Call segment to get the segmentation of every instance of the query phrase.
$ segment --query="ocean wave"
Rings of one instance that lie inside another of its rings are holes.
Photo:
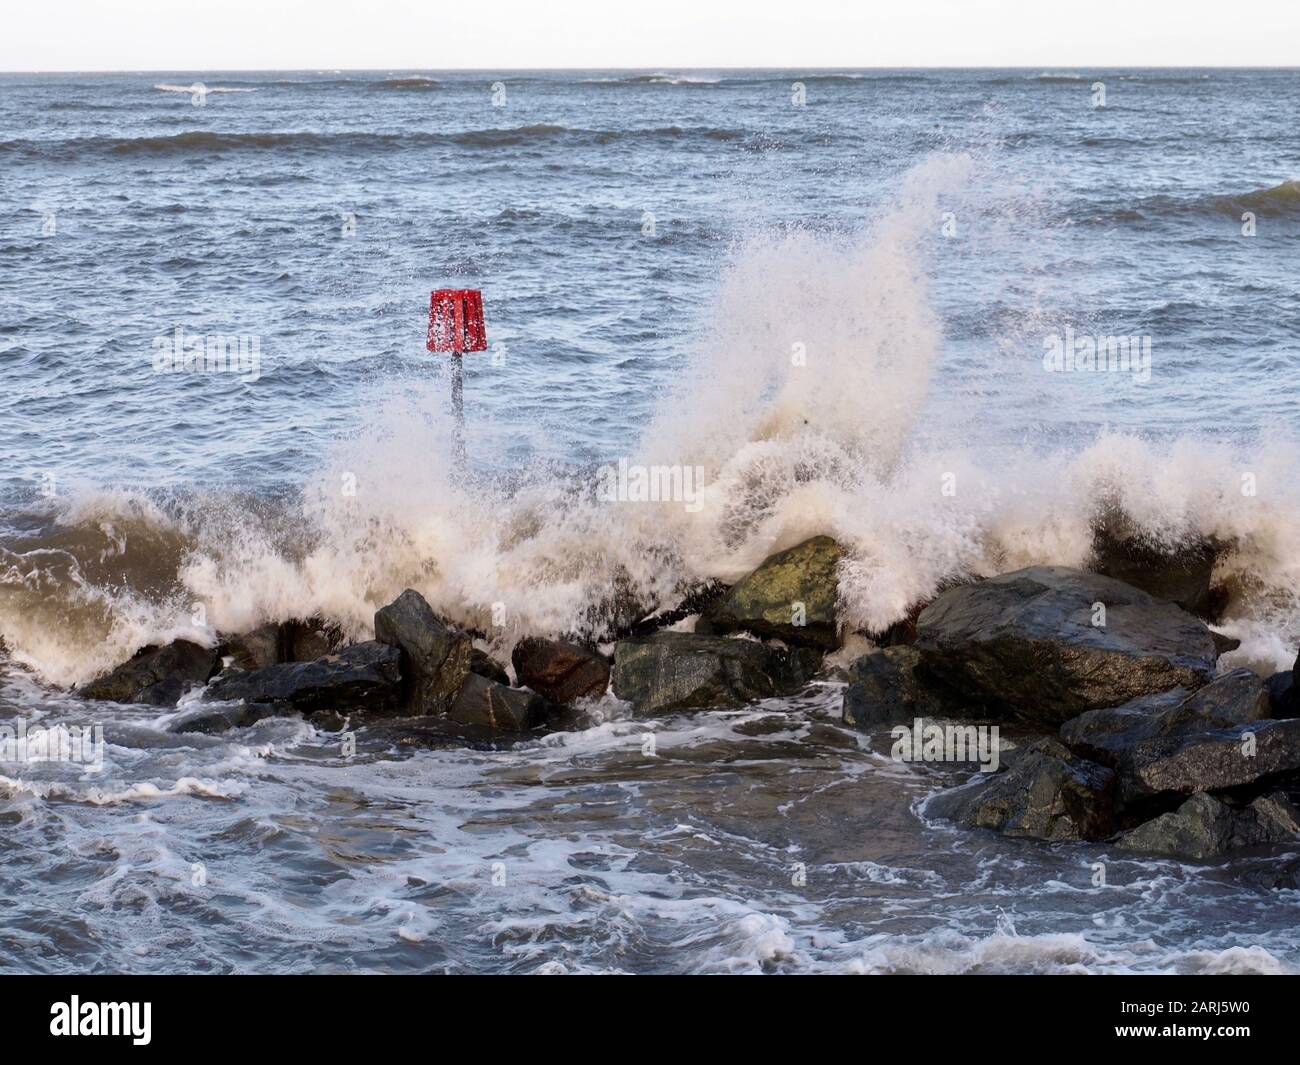
[[[1233,545],[1215,577],[1233,591],[1228,618],[1247,640],[1240,654],[1289,666],[1300,626],[1300,458],[1285,440],[1243,451],[1193,438],[1160,443],[1102,430],[1055,452],[916,443],[942,349],[943,327],[931,304],[924,255],[938,206],[959,195],[974,165],[966,156],[938,156],[909,173],[893,207],[858,241],[797,230],[754,238],[735,249],[688,367],[647,425],[629,463],[702,468],[701,505],[613,505],[594,498],[595,470],[541,468],[504,483],[464,479],[450,463],[433,460],[413,466],[408,456],[449,456],[453,431],[439,381],[419,380],[397,394],[379,393],[363,430],[326,453],[299,496],[277,502],[230,496],[160,499],[94,490],[55,504],[44,532],[10,544],[0,563],[0,632],[16,658],[57,683],[77,683],[148,644],[183,635],[203,642],[271,620],[318,615],[334,620],[354,639],[369,636],[374,610],[410,586],[458,623],[511,640],[522,634],[568,632],[578,617],[598,636],[611,601],[628,594],[651,610],[674,605],[683,588],[709,578],[733,582],[772,553],[818,533],[834,536],[846,547],[839,583],[843,618],[854,629],[879,632],[955,577],[985,577],[1035,564],[1087,565],[1099,516],[1121,512],[1151,543],[1172,546],[1203,535]],[[818,361],[817,373],[790,373],[790,350],[776,336],[796,337]],[[1270,486],[1267,506],[1241,506],[1241,470]],[[340,498],[340,477],[366,470],[364,496]],[[934,487],[947,474],[963,486],[960,496],[944,497]],[[492,622],[498,604],[508,605],[506,627]]]
[[[1265,216],[1291,216],[1300,214],[1300,178],[1293,178],[1274,185],[1239,193],[1217,194],[1192,198],[1182,198],[1161,194],[1098,214],[1093,220],[1100,223],[1126,222],[1186,216],[1223,215],[1237,216],[1246,211]]]
[[[70,138],[51,142],[26,140],[0,141],[0,153],[8,152],[57,157],[103,152],[113,156],[148,154],[152,155],[287,150],[371,151],[381,149],[416,149],[443,144],[474,148],[506,147],[549,140],[568,140],[602,145],[627,140],[642,141],[692,139],[724,142],[745,140],[747,133],[743,130],[707,127],[663,127],[599,130],[540,123],[521,127],[491,128],[451,133],[390,133],[368,132],[324,133],[305,132],[229,133],[202,131],[124,138],[98,137]]]

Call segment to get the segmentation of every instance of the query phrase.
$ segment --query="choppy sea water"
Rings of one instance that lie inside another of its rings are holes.
[[[1247,861],[1209,869],[962,833],[920,819],[915,804],[952,774],[890,761],[888,739],[843,729],[833,680],[792,701],[642,722],[611,701],[591,708],[590,727],[488,748],[433,734],[419,743],[364,729],[354,758],[302,721],[274,720],[208,740],[167,734],[168,710],[81,703],[66,691],[147,643],[321,612],[364,638],[373,608],[415,585],[440,609],[492,633],[498,654],[522,631],[558,631],[617,584],[658,602],[686,579],[740,576],[773,550],[826,531],[850,549],[841,589],[850,622],[878,629],[952,575],[1084,560],[1095,514],[1116,507],[1156,541],[1211,534],[1234,545],[1218,575],[1234,592],[1223,629],[1245,641],[1224,663],[1289,666],[1300,634],[1300,496],[1295,449],[1300,76],[1290,70],[157,74],[0,76],[0,518],[0,718],[105,727],[103,770],[45,761],[0,764],[0,966],[7,970],[252,971],[1293,971],[1300,966],[1293,893],[1251,888]],[[469,472],[452,469],[445,367],[422,350],[429,289],[481,287],[492,351],[465,360]],[[594,469],[621,459],[702,469],[701,506],[606,503],[591,497]],[[256,373],[155,373],[155,341],[176,331],[257,339]],[[1148,371],[1051,373],[1043,354],[1065,332],[1150,339]]]

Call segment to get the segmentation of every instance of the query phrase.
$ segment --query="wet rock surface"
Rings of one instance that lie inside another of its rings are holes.
[[[246,702],[296,710],[308,715],[332,712],[343,714],[391,714],[398,710],[401,694],[401,653],[396,647],[372,641],[351,646],[313,661],[302,663],[284,663],[257,670],[225,672],[209,685],[205,697],[212,700]]]
[[[713,634],[746,631],[762,636],[777,638],[789,644],[833,650],[840,644],[837,608],[838,588],[837,568],[843,556],[839,546],[831,537],[817,536],[769,557],[757,569],[737,583],[718,601],[705,611],[704,616]]]
[[[639,713],[654,714],[691,709],[737,707],[753,700],[794,693],[807,683],[820,662],[820,655],[807,649],[780,649],[754,640],[662,631],[648,637],[618,642],[614,653],[613,688],[616,697],[632,703]]]
[[[610,676],[610,663],[604,656],[593,650],[572,642],[538,638],[525,638],[517,643],[512,653],[512,661],[518,682],[553,702],[568,704],[582,698],[592,698],[602,696],[608,687]]]
[[[402,669],[402,710],[414,716],[434,715],[449,712],[470,672],[472,641],[468,634],[450,626],[436,616],[424,598],[412,589],[407,589],[393,602],[376,612],[374,624],[376,642],[400,649]]]
[[[108,700],[126,703],[141,703],[158,706],[174,705],[187,691],[203,685],[220,668],[216,650],[181,639],[162,647],[146,646],[129,660],[105,675],[89,682],[78,689],[77,694],[85,699]]]
[[[1087,710],[1119,705],[1139,697],[1179,687],[1194,690],[1210,680],[1218,653],[1207,626],[1178,607],[1111,578],[1062,567],[1034,567],[946,591],[919,615],[916,645],[923,667],[950,687],[983,703],[989,712],[1055,727]]]
[[[1114,829],[1113,810],[1114,774],[1110,769],[1079,758],[1053,739],[1043,739],[1028,745],[1005,771],[933,797],[925,808],[926,815],[950,820],[966,827],[991,829],[1007,836],[1052,841],[1101,840],[1110,835]]]

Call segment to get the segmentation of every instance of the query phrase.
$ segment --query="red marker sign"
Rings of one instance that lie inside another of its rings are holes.
[[[431,292],[427,347],[428,351],[457,354],[487,350],[481,291],[477,290],[442,289]]]

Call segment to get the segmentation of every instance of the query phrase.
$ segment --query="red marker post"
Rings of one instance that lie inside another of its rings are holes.
[[[462,354],[466,352],[479,352],[487,349],[481,291],[462,289],[444,289],[431,292],[427,348],[431,352],[449,353],[452,357],[452,402],[455,419],[455,461],[462,470],[466,461],[464,435]]]

